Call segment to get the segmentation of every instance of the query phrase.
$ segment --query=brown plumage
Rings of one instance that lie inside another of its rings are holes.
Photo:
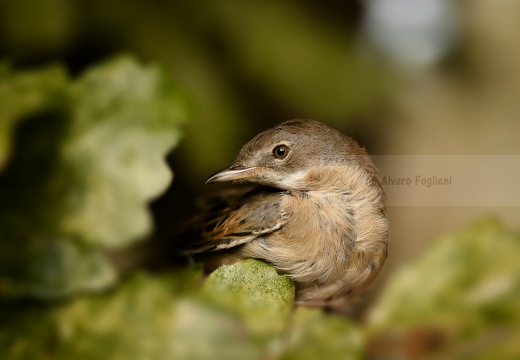
[[[364,150],[352,139],[318,122],[310,120],[291,120],[260,133],[243,147],[233,164],[212,175],[206,183],[229,181],[249,182],[257,185],[244,189],[229,190],[208,199],[204,209],[191,223],[191,235],[182,252],[194,254],[204,263],[207,270],[211,271],[223,264],[230,264],[246,258],[262,259],[272,264],[280,273],[288,275],[296,282],[296,303],[312,306],[338,306],[349,296],[365,288],[379,272],[387,256],[388,224],[385,212],[385,197],[381,184],[381,176]]]

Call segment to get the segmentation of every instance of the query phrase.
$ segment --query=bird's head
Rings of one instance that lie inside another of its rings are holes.
[[[313,190],[319,187],[331,177],[331,168],[339,171],[348,167],[366,171],[370,174],[377,171],[365,151],[354,140],[327,126],[318,122],[310,120],[290,120],[259,134],[243,146],[234,162],[229,166],[217,172],[208,178],[206,184],[210,183],[230,181],[238,181],[251,182],[286,190]]]

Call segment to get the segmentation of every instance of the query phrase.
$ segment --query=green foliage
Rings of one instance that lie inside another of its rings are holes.
[[[204,292],[213,301],[243,318],[251,330],[258,336],[269,338],[278,336],[285,327],[293,305],[294,295],[294,284],[287,277],[278,275],[273,267],[261,261],[250,259],[234,265],[222,266],[210,275],[204,284]]]
[[[277,275],[271,266],[255,260],[247,260],[237,265],[226,267],[206,281],[200,292],[195,291],[200,275],[200,267],[167,276],[133,275],[109,292],[76,298],[69,301],[49,305],[38,303],[4,302],[0,310],[0,348],[5,359],[10,359],[220,359],[303,358],[312,358],[321,353],[323,359],[360,358],[360,332],[344,319],[324,314],[319,310],[300,309],[292,314],[293,284],[287,277]]]
[[[293,311],[294,283],[284,276],[278,275],[270,265],[260,261],[251,259],[229,266],[222,266],[209,276],[203,285],[202,294],[204,300],[224,313],[228,314],[228,319],[237,319],[244,327],[242,331],[242,340],[234,343],[250,351],[244,342],[254,346],[253,358],[245,351],[238,358],[317,359],[360,359],[362,354],[362,338],[360,330],[352,323],[345,319],[336,315],[324,314],[321,309],[299,308]],[[228,347],[216,343],[212,358],[227,358],[220,351]],[[209,333],[207,337],[211,341],[217,335]],[[201,339],[203,345],[207,339]]]
[[[426,337],[431,336],[436,338],[438,351],[444,351],[444,357],[455,358],[478,355],[482,358],[516,358],[520,353],[520,346],[513,345],[520,335],[520,265],[518,259],[520,255],[520,235],[504,229],[496,220],[486,220],[477,223],[461,232],[440,238],[420,259],[403,267],[392,278],[378,304],[373,310],[370,322],[371,329],[382,338],[394,336],[396,331],[401,333],[400,338],[412,338],[419,333]]]
[[[114,283],[116,275],[113,269],[98,250],[93,248],[69,241],[50,240],[40,244],[28,242],[10,244],[6,241],[0,242],[0,294],[4,297],[18,297],[29,296],[47,299],[64,296],[86,290],[92,291],[102,289]],[[21,244],[22,248],[15,248]]]
[[[80,290],[98,290],[115,282],[115,273],[99,252],[100,247],[121,247],[141,238],[151,230],[147,202],[164,190],[172,179],[163,157],[178,141],[187,110],[185,97],[175,83],[156,67],[144,68],[131,58],[121,57],[88,71],[75,81],[68,80],[63,69],[54,66],[40,71],[13,72],[4,66],[0,72],[0,94],[5,105],[0,112],[0,159],[4,165],[0,177],[0,297],[8,297],[29,295],[47,298],[67,296]]]
[[[170,340],[172,348],[172,359],[186,360],[197,359],[233,360],[250,359],[261,359],[264,352],[253,340],[247,328],[238,318],[231,316],[220,308],[212,306],[206,302],[196,299],[180,299],[175,306],[175,320],[174,331]]]
[[[5,359],[157,359],[171,359],[170,341],[173,329],[173,305],[170,292],[163,281],[142,275],[137,275],[127,280],[115,290],[105,294],[75,299],[66,303],[49,306],[39,304],[2,306],[2,321],[0,327],[0,348]]]
[[[288,338],[286,350],[281,358],[285,360],[328,359],[342,359],[346,360],[363,358],[362,335],[360,329],[352,323],[337,315],[325,314],[319,309],[298,308],[293,315],[288,332]]]
[[[77,182],[65,196],[67,216],[63,216],[58,226],[61,232],[79,237],[86,242],[108,246],[121,246],[146,234],[150,229],[150,218],[143,204],[163,191],[171,182],[171,174],[165,163],[164,155],[179,142],[180,135],[179,126],[186,117],[185,99],[179,89],[158,68],[142,68],[132,60],[122,58],[93,69],[80,78],[72,87],[72,121],[62,151],[64,170]]]

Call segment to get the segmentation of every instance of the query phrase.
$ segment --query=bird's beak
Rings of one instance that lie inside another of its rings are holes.
[[[230,181],[243,180],[250,178],[253,173],[258,168],[254,167],[245,167],[238,165],[234,164],[219,171],[210,176],[207,180],[205,184],[213,183]]]

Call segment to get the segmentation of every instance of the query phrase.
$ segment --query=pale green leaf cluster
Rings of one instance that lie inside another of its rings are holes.
[[[180,127],[187,117],[188,107],[182,90],[159,68],[142,66],[130,57],[119,57],[87,71],[76,79],[71,79],[61,67],[53,66],[37,71],[13,71],[5,64],[0,69],[0,97],[2,105],[0,111],[0,297],[16,297],[25,296],[51,298],[67,296],[82,290],[99,290],[115,282],[116,273],[100,252],[104,249],[127,245],[141,238],[152,230],[148,203],[168,186],[172,177],[165,161],[166,153],[178,143],[181,133]]]

